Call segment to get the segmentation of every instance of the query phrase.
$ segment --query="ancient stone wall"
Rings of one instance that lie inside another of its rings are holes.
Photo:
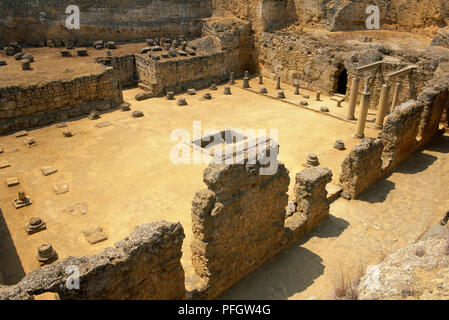
[[[368,16],[365,9],[370,5],[377,5],[380,10],[380,29],[391,29],[395,30],[427,32],[429,28],[431,33],[434,28],[447,25],[449,18],[449,4],[445,1],[436,0],[420,1],[398,0],[344,0],[338,1],[318,0],[254,0],[250,1],[238,0],[212,0],[213,15],[233,15],[251,21],[256,32],[260,32],[277,29],[296,22],[301,26],[326,28],[332,31],[366,30],[366,20]]]
[[[100,74],[96,74],[79,77],[66,81],[57,80],[36,85],[22,86],[12,86],[0,88],[0,134],[8,132],[12,130],[19,130],[42,125],[88,113],[93,109],[100,110],[106,110],[112,108],[123,101],[120,81],[114,79],[113,69],[109,68]]]
[[[297,241],[308,232],[328,218],[330,205],[327,196],[326,186],[332,179],[332,172],[327,168],[321,167],[319,168],[308,168],[297,173],[294,188],[294,200],[288,205],[295,208],[286,214],[288,215],[285,222],[286,240],[287,246]]]
[[[407,76],[395,79],[389,83],[391,87],[388,104],[392,102],[395,82],[401,82],[401,87],[398,97],[399,103],[414,99],[427,84],[432,77],[436,67],[428,62],[437,63],[431,53],[427,56],[411,56],[401,57],[402,52],[391,52],[379,46],[348,46],[337,42],[330,43],[324,39],[312,37],[304,34],[299,34],[275,32],[277,33],[262,33],[257,44],[258,56],[258,67],[264,76],[274,79],[279,75],[282,82],[292,85],[296,82],[300,82],[300,87],[310,90],[319,90],[328,94],[332,94],[336,92],[339,74],[345,69],[348,76],[346,96],[349,99],[351,84],[357,67],[380,61],[385,61],[379,72],[371,71],[363,72],[359,75],[362,79],[359,91],[363,90],[364,81],[363,77],[370,76],[370,109],[377,109],[380,97],[381,87],[386,81],[387,74],[418,62],[419,67],[411,77]],[[414,86],[410,85],[412,80]]]
[[[228,78],[230,70],[225,67],[226,56],[224,52],[219,52],[211,54],[191,57],[179,60],[155,61],[149,57],[140,55],[136,56],[136,67],[139,78],[143,85],[155,96],[169,91],[178,92],[184,91],[190,88],[203,88],[213,83],[220,83]]]
[[[425,105],[413,100],[396,107],[393,113],[387,117],[383,130],[379,133],[379,137],[384,143],[384,148],[382,153],[383,169],[388,170],[392,170],[401,162],[407,158],[413,153],[419,149],[422,145],[421,141],[417,140],[422,115]]]
[[[30,44],[37,44],[41,41],[60,39],[75,40],[103,40],[126,41],[134,39],[144,39],[150,37],[172,37],[182,34],[193,37],[199,36],[201,31],[201,19],[212,15],[211,0],[110,0],[106,1],[96,0],[39,0],[35,1],[21,0],[11,1],[0,1],[0,42],[17,41]],[[69,14],[65,14],[66,6],[75,5],[79,6],[81,13],[81,25],[79,30],[67,30],[65,22]]]
[[[277,172],[271,176],[259,175],[259,165],[209,165],[204,172],[204,181],[208,188],[197,192],[192,202],[192,220],[193,238],[191,244],[193,268],[201,283],[191,294],[194,299],[213,299],[218,297],[228,288],[284,249],[291,245],[327,218],[329,214],[329,204],[327,197],[326,184],[331,181],[332,173],[328,168],[312,168],[304,170],[297,174],[295,185],[294,212],[286,213],[288,187],[290,182],[288,171],[280,162]]]
[[[149,55],[136,55],[136,67],[138,76],[144,88],[155,96],[169,91],[178,92],[184,91],[190,88],[202,88],[207,87],[213,83],[220,83],[229,80],[230,73],[234,72],[236,76],[253,69],[253,58],[251,50],[251,37],[249,25],[236,19],[210,19],[203,24],[202,31],[205,37],[189,42],[197,48],[197,55],[191,56],[154,60]]]
[[[259,175],[259,165],[209,165],[204,172],[204,181],[208,189],[197,192],[192,203],[192,218],[193,238],[191,244],[193,267],[197,275],[201,277],[205,284],[201,291],[194,294],[194,298],[216,298],[233,284],[247,275],[268,259],[276,255],[282,248],[284,233],[285,207],[287,207],[289,179],[288,172],[284,165],[279,163],[277,173],[271,176]]]
[[[184,271],[180,262],[182,253],[181,251],[184,234],[182,226],[178,223],[171,223],[163,221],[139,226],[130,234],[128,238],[117,243],[114,248],[108,248],[96,255],[79,257],[69,257],[44,268],[34,270],[15,286],[5,287],[0,286],[0,300],[7,299],[24,299],[47,292],[57,293],[61,299],[117,299],[121,300],[136,299],[162,300],[169,299],[186,299],[186,293],[184,283]],[[71,289],[66,284],[75,285],[74,279],[70,278],[73,273],[73,265],[79,269],[79,289]]]
[[[372,139],[368,138],[363,140],[355,146],[344,160],[342,164],[342,171],[340,177],[340,182],[342,186],[342,197],[349,199],[353,199],[366,190],[379,179],[380,179],[383,173],[382,168],[382,157],[383,142],[379,139]]]
[[[136,74],[135,55],[125,55],[121,56],[111,57],[106,57],[97,59],[97,62],[104,64],[106,66],[114,68],[113,77],[115,79],[119,79],[122,86],[130,85],[135,83],[136,79]]]
[[[383,129],[379,132],[378,139],[365,139],[353,148],[342,164],[342,172],[340,178],[343,190],[341,195],[345,198],[351,199],[356,197],[382,177],[393,170],[404,160],[419,149],[427,144],[442,132],[442,127],[443,116],[449,108],[449,81],[448,74],[440,70],[435,77],[422,91],[416,100],[410,100],[396,107],[386,118]]]

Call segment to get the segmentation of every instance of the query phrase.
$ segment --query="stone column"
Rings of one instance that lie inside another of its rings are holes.
[[[362,94],[362,98],[359,116],[357,122],[357,124],[356,133],[354,137],[358,139],[362,139],[365,137],[364,132],[366,121],[369,104],[370,96],[371,95],[369,92],[368,85],[366,85]]]
[[[281,89],[280,82],[281,84],[281,80],[279,76],[277,78],[276,90],[280,90]]]
[[[355,76],[352,81],[351,88],[350,98],[349,102],[349,106],[347,112],[347,117],[346,115],[347,120],[353,120],[355,119],[354,115],[356,106],[358,93],[360,82],[360,78],[357,76]]]
[[[393,98],[390,110],[393,111],[395,107],[396,107],[398,102],[399,94],[401,88],[401,84],[402,83],[398,82],[395,84],[394,95],[393,93]]]
[[[388,100],[390,89],[390,87],[388,83],[384,83],[382,87],[381,92],[376,120],[375,128],[379,130],[381,130],[383,127],[384,120],[387,109]]]
[[[259,75],[259,80],[258,84],[263,84],[263,76],[261,75]]]
[[[416,100],[416,95],[414,82],[413,77],[413,70],[409,75],[409,83],[410,91],[409,98],[415,100]]]
[[[295,86],[295,93],[293,94],[297,95],[300,95],[299,88],[299,83],[296,83]]]
[[[229,84],[235,84],[234,73],[235,72],[231,72],[230,75],[230,79]]]

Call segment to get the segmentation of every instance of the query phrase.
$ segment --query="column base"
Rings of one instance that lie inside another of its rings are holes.
[[[354,136],[354,138],[358,139],[362,139],[366,136],[363,134],[357,134],[357,132]]]
[[[378,130],[382,130],[383,129],[383,125],[375,125],[374,128]]]
[[[346,119],[347,120],[355,120],[357,119],[353,116],[349,117],[351,116],[347,116]]]

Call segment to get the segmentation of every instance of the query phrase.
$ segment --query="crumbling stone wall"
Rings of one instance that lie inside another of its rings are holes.
[[[359,195],[367,189],[379,179],[383,176],[382,165],[382,160],[383,140],[368,138],[363,140],[355,146],[345,158],[342,164],[342,171],[340,177],[340,182],[342,186],[342,197],[348,199],[353,199]]]
[[[192,37],[200,36],[202,22],[201,19],[212,16],[211,0],[110,0],[106,1],[98,0],[38,0],[34,1],[22,0],[0,2],[0,41],[8,42],[13,41],[35,45],[42,41],[62,39],[71,40],[103,40],[126,41],[137,39],[145,39],[150,35],[154,37],[172,37],[182,34]],[[65,12],[68,5],[78,5],[81,12],[81,25],[79,30],[68,30],[65,25],[65,21],[68,16]],[[41,11],[44,15],[40,16]]]
[[[445,110],[449,109],[449,89],[448,74],[440,70],[428,85],[423,89],[417,100],[411,100],[396,107],[386,118],[383,129],[379,132],[378,139],[365,139],[353,148],[342,164],[342,172],[340,178],[343,190],[341,195],[350,200],[360,194],[386,174],[392,171],[404,160],[419,149],[427,144],[434,138],[442,133],[441,124]]]
[[[387,117],[383,130],[379,134],[379,138],[383,140],[384,146],[382,153],[383,169],[388,170],[392,170],[401,162],[407,158],[421,147],[422,143],[416,139],[418,134],[422,115],[424,108],[424,104],[412,100],[401,105],[395,108],[394,112]]]
[[[381,29],[389,29],[407,31],[431,32],[433,28],[447,25],[449,18],[449,5],[444,1],[436,0],[420,1],[398,0],[342,0],[338,1],[320,0],[254,0],[250,1],[240,0],[212,0],[213,15],[232,15],[252,21],[254,30],[259,33],[270,29],[281,28],[286,25],[295,23],[301,26],[325,28],[332,31],[366,30],[366,23],[367,15],[365,11],[368,5],[376,5],[380,8],[381,24]]]
[[[34,295],[50,292],[56,292],[61,299],[118,299],[122,300],[135,299],[155,299],[159,300],[172,299],[186,299],[186,294],[184,284],[184,272],[180,261],[182,253],[181,251],[184,234],[182,226],[178,223],[171,223],[163,221],[139,226],[124,240],[117,243],[114,248],[108,248],[96,255],[79,257],[69,257],[44,268],[35,270],[29,274],[15,286],[5,287],[0,286],[0,300],[9,299],[29,299]],[[76,266],[79,270],[79,290],[69,289],[66,285],[67,281],[73,285],[73,279],[69,279],[73,271],[66,271],[69,266]]]
[[[289,213],[290,214],[286,219],[285,223],[286,239],[287,246],[297,241],[308,232],[328,218],[330,205],[327,196],[326,185],[332,181],[332,172],[327,168],[321,167],[319,168],[308,168],[297,173],[294,188],[294,201],[288,206],[293,205],[295,210]]]
[[[208,189],[197,192],[192,203],[192,220],[193,238],[191,244],[193,267],[197,275],[201,277],[205,286],[193,294],[194,298],[216,298],[233,284],[247,275],[268,259],[276,255],[282,249],[284,234],[285,209],[288,199],[287,193],[289,184],[288,170],[280,162],[277,172],[271,176],[259,175],[260,165],[209,165],[204,172],[204,181]]]
[[[197,192],[192,202],[192,220],[193,238],[191,243],[192,257],[192,264],[196,274],[201,279],[195,290],[191,294],[194,299],[213,299],[218,297],[228,288],[284,249],[291,245],[327,218],[329,214],[329,204],[327,197],[326,184],[331,181],[332,173],[328,168],[310,168],[297,173],[295,185],[295,211],[287,216],[286,211],[289,180],[288,170],[280,162],[277,172],[271,176],[264,176],[259,174],[260,165],[209,165],[204,172],[204,181],[208,188]]]
[[[210,19],[204,22],[202,30],[204,36],[189,43],[197,48],[197,54],[193,56],[153,60],[147,55],[136,55],[136,67],[138,76],[144,89],[156,96],[168,91],[179,92],[192,88],[203,88],[209,86],[213,83],[221,83],[229,80],[230,73],[234,72],[236,76],[243,74],[247,70],[253,70],[254,59],[251,49],[252,42],[249,24],[235,19]]]
[[[114,73],[112,68],[108,68],[102,74],[95,74],[79,77],[66,81],[57,80],[36,85],[22,86],[10,86],[0,88],[0,134],[8,132],[12,130],[20,130],[42,125],[80,115],[88,113],[93,109],[102,110],[106,110],[113,107],[117,104],[123,102],[120,81],[114,78]]]
[[[136,65],[138,77],[146,90],[156,96],[167,91],[179,92],[184,91],[190,88],[202,88],[214,83],[220,83],[228,78],[230,70],[225,67],[226,55],[223,51],[211,54],[195,56],[179,60],[154,61],[149,57],[140,55],[136,55]]]
[[[122,56],[110,57],[106,57],[98,58],[97,62],[105,65],[114,69],[113,76],[114,79],[119,79],[122,86],[130,85],[136,83],[136,74],[135,55],[124,55]]]

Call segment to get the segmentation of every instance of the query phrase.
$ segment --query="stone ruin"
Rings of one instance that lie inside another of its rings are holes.
[[[449,23],[449,9],[437,0],[428,1],[426,11],[421,3],[402,0],[388,0],[389,11],[384,14],[382,29],[413,32],[434,37],[431,45],[424,50],[389,47],[373,35],[339,41],[332,36],[321,37],[309,29],[344,32],[365,29],[365,8],[369,1],[311,2],[294,1],[295,6],[289,6],[289,1],[214,1],[214,6],[206,0],[150,2],[144,5],[145,10],[130,10],[117,16],[117,10],[130,7],[127,0],[118,0],[115,7],[104,3],[104,17],[92,24],[98,4],[86,4],[86,31],[81,38],[57,26],[61,18],[51,15],[32,32],[24,32],[23,16],[33,22],[39,14],[32,5],[22,2],[0,5],[0,17],[11,17],[7,24],[0,18],[0,72],[19,62],[16,72],[28,75],[39,69],[39,54],[28,52],[39,47],[57,48],[58,57],[68,61],[104,53],[94,61],[103,67],[102,71],[61,80],[56,79],[33,85],[1,85],[0,90],[0,135],[18,131],[17,137],[26,136],[23,130],[87,115],[94,121],[102,112],[118,108],[128,112],[131,106],[123,101],[123,86],[134,85],[143,90],[134,97],[138,102],[162,95],[179,106],[190,105],[184,97],[175,98],[176,94],[185,92],[194,96],[196,90],[224,85],[217,94],[237,96],[242,88],[288,103],[292,96],[299,99],[296,106],[310,109],[314,102],[330,97],[331,103],[319,109],[324,117],[346,105],[343,118],[354,124],[354,136],[361,141],[346,150],[345,141],[337,139],[333,147],[338,152],[346,152],[339,178],[342,198],[353,200],[391,172],[414,152],[426,145],[449,127],[449,30],[440,26]],[[289,172],[281,162],[274,176],[258,175],[260,164],[220,165],[211,164],[204,171],[205,188],[196,193],[192,202],[192,266],[195,273],[187,278],[180,261],[185,229],[178,223],[158,222],[140,226],[124,240],[98,254],[57,260],[57,244],[41,243],[36,258],[47,266],[29,273],[23,280],[12,286],[0,286],[0,299],[31,299],[40,293],[53,292],[63,299],[216,299],[234,284],[325,221],[329,215],[330,200],[326,187],[336,173],[320,165],[321,155],[309,153],[306,159],[298,159],[298,164],[308,168],[295,173],[293,199],[288,202]],[[82,290],[64,290],[66,266],[80,265]],[[48,226],[40,217],[33,217],[24,227],[29,235],[45,230]],[[7,200],[17,209],[32,205],[31,197],[22,189],[14,199]],[[379,135],[375,138],[365,138],[368,111],[375,114],[374,125]],[[134,53],[120,53],[119,49],[138,42],[142,44]],[[21,185],[17,177],[7,177],[7,188]],[[116,27],[118,17],[139,27]],[[51,0],[49,6],[62,12],[63,3]],[[41,171],[44,176],[56,173],[57,169],[47,166]],[[0,169],[10,168],[10,161],[0,159]],[[37,146],[34,138],[25,138],[26,146]],[[145,113],[134,109],[130,117],[142,117]],[[430,29],[422,28],[414,21],[426,21]],[[155,16],[144,12],[162,12],[160,5],[164,5],[163,15]],[[210,100],[213,96],[207,92],[199,99]],[[61,133],[67,138],[74,135],[69,129]],[[117,32],[105,33],[105,26]],[[258,74],[258,79],[251,79],[250,75]],[[102,233],[97,240],[108,238]]]

